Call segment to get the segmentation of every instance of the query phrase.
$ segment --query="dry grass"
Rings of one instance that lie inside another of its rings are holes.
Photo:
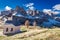
[[[29,29],[31,28],[28,29],[23,26],[20,28],[24,30],[29,30],[29,31],[22,33],[17,34],[12,36],[0,36],[0,40],[60,40],[60,28],[49,29],[41,28],[43,29],[39,28],[41,29],[35,28]],[[1,29],[1,31],[2,31],[2,30]]]

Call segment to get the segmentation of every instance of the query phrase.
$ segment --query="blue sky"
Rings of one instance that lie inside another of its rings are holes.
[[[48,9],[52,9],[53,6],[57,4],[60,4],[60,0],[0,0],[0,10],[2,10],[7,6],[14,8],[18,5],[24,7],[25,8],[24,4],[33,3],[34,3],[34,7],[39,10]]]

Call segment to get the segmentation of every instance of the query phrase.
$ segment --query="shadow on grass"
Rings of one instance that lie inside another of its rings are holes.
[[[28,31],[18,31],[20,32],[12,33],[4,34],[7,36],[12,36],[16,34],[27,32]]]

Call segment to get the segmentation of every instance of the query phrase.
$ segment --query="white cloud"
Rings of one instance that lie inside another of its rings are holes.
[[[51,15],[51,13],[55,14],[59,14],[60,12],[56,11],[52,11],[51,9],[43,9],[43,12],[47,14]]]
[[[43,12],[47,14],[51,15],[52,11],[51,9],[43,9]]]
[[[56,11],[53,11],[53,14],[59,14],[60,12]]]
[[[51,12],[51,9],[43,9],[43,12],[47,12],[45,13]]]
[[[51,15],[51,13],[55,14],[59,14],[60,12],[59,13],[60,8],[60,4],[58,4],[52,7],[54,9],[43,9],[43,12],[47,14]]]
[[[7,7],[6,5],[5,10],[11,10],[12,8],[8,6]]]
[[[34,7],[32,6],[28,8],[31,10],[34,10]]]
[[[60,10],[60,4],[56,4],[58,5],[53,6],[54,10]]]
[[[35,9],[33,5],[35,4],[33,3],[29,3],[24,5],[30,9],[30,10],[34,10]]]
[[[29,3],[24,5],[27,7],[29,7],[34,5],[34,3]]]

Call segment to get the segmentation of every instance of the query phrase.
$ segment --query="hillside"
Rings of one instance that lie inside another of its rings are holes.
[[[40,28],[36,27],[38,28],[31,27],[27,29],[27,28],[24,27],[26,26],[21,26],[20,30],[23,31],[27,31],[25,32],[16,34],[11,36],[7,36],[2,34],[4,32],[2,30],[4,29],[0,29],[0,40],[60,40],[60,28],[54,28],[50,29],[46,28]]]

